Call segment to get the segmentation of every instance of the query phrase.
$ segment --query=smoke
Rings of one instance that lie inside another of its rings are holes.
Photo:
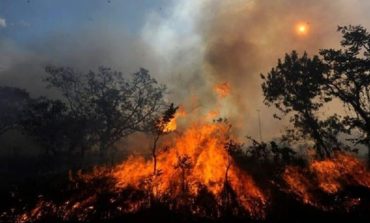
[[[95,70],[100,66],[108,66],[127,74],[137,71],[140,67],[144,67],[155,73],[157,69],[158,64],[154,62],[154,58],[148,50],[145,42],[126,32],[121,30],[110,29],[103,26],[98,26],[93,28],[89,28],[67,33],[54,33],[26,44],[27,45],[18,45],[13,41],[4,38],[0,38],[0,48],[2,53],[0,55],[0,84],[14,86],[26,89],[34,96],[53,94],[46,87],[42,80],[45,76],[44,67],[51,64],[59,66],[69,66],[81,71]]]
[[[336,25],[359,24],[369,28],[370,15],[366,11],[370,6],[368,0],[323,0],[319,1],[305,0],[298,1],[288,0],[237,0],[233,1],[211,0],[174,0],[166,2],[161,11],[153,11],[148,14],[139,34],[127,32],[104,24],[94,23],[94,27],[87,27],[69,31],[49,34],[23,45],[17,44],[11,40],[0,37],[0,84],[20,87],[29,90],[33,95],[50,94],[44,87],[44,83],[40,81],[44,75],[43,67],[48,64],[75,67],[82,70],[95,69],[102,64],[127,73],[131,73],[142,67],[150,70],[152,75],[169,87],[169,99],[177,104],[183,104],[189,112],[194,111],[197,115],[217,110],[220,116],[229,118],[237,131],[243,136],[248,135],[258,139],[258,109],[260,112],[263,138],[268,139],[278,135],[284,126],[278,121],[272,118],[273,109],[264,106],[259,74],[268,72],[285,53],[295,49],[301,52],[306,49],[311,55],[321,48],[337,47],[340,37],[336,30]],[[227,83],[230,88],[230,95],[220,98],[213,89],[215,84]],[[310,30],[307,36],[297,36],[294,32],[294,27],[297,22],[308,23]]]
[[[220,115],[229,118],[236,129],[242,136],[247,135],[259,139],[258,130],[259,126],[258,117],[259,111],[262,118],[262,136],[265,140],[279,135],[286,122],[280,122],[272,118],[275,109],[264,106],[261,88],[260,73],[267,73],[285,53],[295,49],[302,54],[305,50],[312,55],[322,48],[339,47],[340,36],[336,31],[337,25],[358,24],[368,27],[370,18],[365,9],[369,7],[370,3],[363,0],[354,1],[346,0],[333,1],[329,0],[318,1],[306,0],[299,1],[283,0],[276,1],[260,0],[214,1],[208,0],[181,0],[174,3],[169,8],[169,12],[165,16],[153,15],[145,27],[143,34],[153,48],[153,52],[165,60],[161,71],[168,79],[168,84],[171,88],[176,90],[175,97],[180,103],[196,97],[196,108],[201,107],[204,111],[217,107],[220,111]],[[227,82],[231,88],[231,94],[224,98],[218,98],[213,89],[213,85]],[[294,30],[298,22],[309,25],[309,33],[305,36],[298,36]],[[194,107],[194,102],[190,101],[190,107]]]

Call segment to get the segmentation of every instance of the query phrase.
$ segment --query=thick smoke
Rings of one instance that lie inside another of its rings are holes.
[[[185,0],[177,1],[170,9],[170,13],[165,18],[155,19],[156,23],[149,22],[145,28],[144,36],[156,36],[149,41],[155,52],[163,54],[167,61],[162,72],[171,76],[169,84],[176,92],[176,98],[181,102],[188,100],[193,95],[197,98],[196,108],[201,106],[204,110],[220,107],[222,116],[228,117],[241,135],[250,135],[258,140],[258,109],[262,118],[262,133],[264,140],[279,135],[283,127],[281,123],[271,117],[275,111],[263,105],[263,97],[260,86],[261,82],[259,74],[268,72],[285,53],[295,49],[301,53],[305,50],[312,54],[317,53],[320,48],[338,47],[340,37],[336,30],[337,25],[361,24],[368,28],[370,16],[364,10],[369,7],[370,3],[364,0],[353,1],[347,0],[332,1],[328,0],[317,1],[307,0],[298,1],[286,0],[273,1],[269,0],[240,0],[234,1]],[[231,93],[227,98],[218,99],[213,90],[214,84],[228,82],[231,87]],[[305,36],[298,36],[294,29],[298,23],[307,23],[310,32]]]
[[[0,37],[0,84],[16,86],[28,89],[34,95],[46,94],[45,85],[39,80],[44,76],[43,65],[52,64],[75,67],[82,70],[95,69],[101,65],[110,66],[125,73],[131,73],[142,67],[149,69],[157,79],[168,86],[170,99],[176,103],[185,105],[188,110],[200,115],[218,108],[221,116],[229,118],[241,136],[249,135],[258,139],[258,108],[261,114],[263,139],[268,139],[277,135],[283,126],[272,118],[273,109],[264,107],[259,74],[268,72],[276,63],[277,59],[293,49],[300,51],[306,50],[313,55],[319,48],[337,47],[340,35],[336,32],[336,25],[361,24],[370,29],[370,16],[366,11],[370,6],[370,2],[366,0],[316,0],[296,0],[237,0],[233,1],[211,0],[174,0],[166,1],[168,5],[161,6],[162,11],[154,11],[147,15],[146,21],[139,35],[112,28],[103,24],[96,24],[92,27],[71,31],[67,33],[53,33],[26,45],[20,46],[10,40]],[[230,95],[221,99],[213,90],[214,85],[226,82],[232,87]],[[297,22],[308,23],[310,31],[305,37],[294,34],[294,27]]]

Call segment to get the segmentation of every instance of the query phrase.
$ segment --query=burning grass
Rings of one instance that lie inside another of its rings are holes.
[[[234,139],[229,134],[230,126],[224,122],[217,122],[209,124],[195,123],[183,132],[171,135],[175,140],[163,145],[157,156],[156,171],[152,160],[141,156],[132,156],[122,163],[114,167],[97,167],[87,172],[69,173],[68,181],[55,195],[41,195],[32,203],[12,212],[13,219],[8,216],[2,219],[12,219],[16,222],[80,222],[125,220],[140,216],[166,216],[182,216],[182,218],[174,217],[179,222],[206,221],[237,218],[246,220],[267,221],[290,221],[289,214],[283,217],[273,209],[280,205],[279,210],[284,210],[284,205],[305,209],[309,207],[323,214],[344,213],[355,214],[367,218],[370,210],[370,173],[358,159],[348,154],[338,153],[330,159],[313,161],[306,166],[292,165],[283,166],[282,170],[271,165],[274,161],[270,160],[270,167],[261,168],[275,168],[270,179],[263,179],[268,183],[262,184],[254,180],[256,176],[251,174],[248,170],[237,165],[230,150]]]
[[[363,163],[353,156],[345,153],[336,153],[332,158],[321,160],[317,160],[313,161],[305,168],[294,166],[287,166],[282,174],[282,178],[286,185],[285,189],[290,193],[296,195],[296,198],[306,204],[311,205],[323,210],[328,210],[341,209],[349,211],[355,206],[361,205],[363,193],[365,191],[370,191],[370,172],[366,170],[366,168]]]

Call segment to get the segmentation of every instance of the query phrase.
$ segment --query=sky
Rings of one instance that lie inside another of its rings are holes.
[[[108,26],[114,29],[124,29],[130,32],[139,32],[146,18],[146,14],[152,11],[160,11],[162,6],[165,1],[161,0],[151,1],[153,0],[125,0],[123,1],[107,0],[21,0],[17,1],[11,0],[0,0],[0,17],[6,21],[6,29],[1,29],[1,35],[16,41],[20,44],[34,41],[47,35],[54,33],[61,33],[78,32],[78,29],[100,25]]]
[[[126,73],[131,73],[143,67],[149,70],[154,77],[168,86],[170,100],[183,105],[190,111],[198,115],[214,110],[221,116],[230,118],[238,132],[257,138],[258,118],[258,109],[261,113],[263,138],[268,139],[279,135],[286,125],[272,118],[274,110],[264,105],[260,84],[260,73],[268,72],[284,54],[292,50],[305,51],[312,55],[322,48],[339,48],[340,35],[335,31],[338,25],[362,25],[370,29],[370,0],[235,0],[231,1],[213,0],[20,0],[0,0],[0,84],[26,88],[33,95],[49,94],[41,80],[44,74],[43,67],[50,64],[73,67],[82,70],[95,69],[100,65],[108,66]],[[230,96],[221,98],[213,91],[214,85],[228,83],[231,89]],[[297,24],[305,24],[308,32],[303,35],[296,32]]]

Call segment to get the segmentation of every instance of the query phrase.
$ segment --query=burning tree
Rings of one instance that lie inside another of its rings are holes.
[[[170,132],[174,130],[175,127],[170,125],[173,123],[175,117],[176,111],[177,111],[179,107],[177,106],[175,107],[173,103],[163,112],[163,115],[155,120],[153,125],[152,130],[154,137],[152,149],[153,167],[153,176],[155,177],[157,174],[157,144],[161,136]]]

